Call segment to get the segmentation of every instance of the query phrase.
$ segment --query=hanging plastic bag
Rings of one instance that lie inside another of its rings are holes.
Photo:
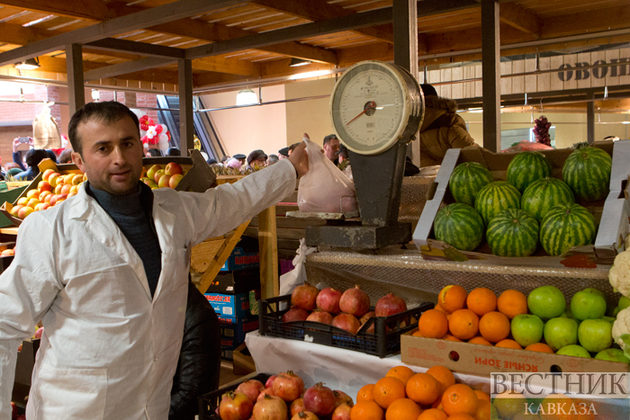
[[[320,146],[304,137],[309,165],[309,170],[300,180],[298,191],[297,204],[301,212],[326,213],[344,213],[353,212],[358,210],[355,191],[353,182],[328,159]]]
[[[34,142],[33,147],[36,149],[57,149],[61,147],[61,137],[58,125],[55,119],[51,114],[51,111],[48,104],[45,102],[42,112],[37,116],[35,118],[32,124],[33,126],[33,134]]]
[[[281,296],[292,293],[294,288],[305,283],[307,279],[306,274],[305,266],[304,264],[307,256],[316,251],[317,247],[310,247],[306,246],[304,237],[300,241],[300,245],[292,262],[294,269],[280,276],[280,288],[279,292]]]

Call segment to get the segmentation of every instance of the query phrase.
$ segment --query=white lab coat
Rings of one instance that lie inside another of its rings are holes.
[[[190,248],[206,238],[225,233],[293,192],[295,187],[295,170],[288,160],[247,177],[235,184],[226,184],[203,193],[179,193],[169,189],[154,190],[153,218],[162,253],[161,258],[162,268],[155,294],[152,300],[142,261],[115,223],[82,186],[78,195],[51,209],[30,215],[20,228],[15,259],[0,278],[0,420],[10,420],[10,402],[18,343],[33,334],[35,323],[41,319],[45,328],[35,366],[27,411],[28,420],[168,419],[171,387],[181,344],[186,306]]]

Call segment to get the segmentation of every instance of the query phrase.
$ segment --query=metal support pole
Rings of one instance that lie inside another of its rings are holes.
[[[84,79],[83,74],[82,49],[81,44],[71,44],[66,46],[66,56],[67,76],[68,90],[69,112],[71,116],[80,108],[85,104]]]
[[[483,147],[494,152],[500,151],[501,145],[500,130],[500,28],[499,3],[495,0],[481,0],[482,41],[483,111]]]
[[[188,156],[188,150],[194,148],[194,140],[193,136],[194,132],[193,117],[193,100],[192,77],[192,65],[190,59],[180,59],[178,62],[178,79],[179,99],[180,113],[179,111],[180,123],[180,147],[182,156]]]
[[[591,94],[590,99],[587,103],[587,141],[590,145],[594,142],[595,138],[595,120],[594,103],[593,99],[595,95]]]

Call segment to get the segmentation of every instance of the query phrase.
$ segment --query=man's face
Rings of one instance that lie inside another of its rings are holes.
[[[126,195],[136,191],[142,170],[143,146],[139,138],[138,128],[130,117],[126,116],[115,122],[110,124],[100,120],[93,120],[79,124],[77,131],[82,147],[82,154],[72,152],[73,162],[86,174],[90,183],[96,188],[117,195]]]
[[[337,160],[337,155],[335,154],[339,151],[340,143],[338,139],[334,138],[329,141],[329,142],[325,144],[323,148],[326,155],[330,160]]]

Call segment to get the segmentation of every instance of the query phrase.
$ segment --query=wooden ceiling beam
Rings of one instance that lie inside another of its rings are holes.
[[[515,3],[501,3],[499,7],[500,21],[512,27],[520,30],[523,32],[539,36],[541,31],[541,24],[540,19],[533,11]]]
[[[122,51],[131,52],[139,55],[166,58],[168,57],[178,59],[183,59],[185,54],[182,49],[158,45],[136,42],[121,39],[109,38],[104,39],[84,44],[85,47],[89,47],[100,50],[111,51]]]
[[[167,22],[218,9],[242,2],[241,0],[216,0],[210,3],[206,0],[180,0],[175,2],[147,9],[143,11],[123,16],[69,32],[31,43],[21,47],[0,54],[0,66],[30,58],[61,49],[77,40],[86,43],[113,36],[130,31]]]
[[[195,70],[200,70],[221,73],[232,74],[240,76],[253,77],[260,77],[261,73],[261,64],[259,64],[248,61],[235,58],[215,57],[204,57],[193,61]]]
[[[83,75],[84,80],[88,81],[92,80],[105,79],[118,76],[156,68],[178,62],[176,59],[172,59],[157,57],[147,57],[141,59],[108,66],[93,70],[85,71]]]
[[[65,0],[61,1],[41,0],[0,0],[0,5],[20,8],[36,12],[43,12],[67,17],[78,18],[93,21],[101,21],[111,19],[115,17],[105,2],[98,0]]]
[[[563,36],[626,28],[630,27],[630,7],[626,6],[622,6],[605,8],[595,8],[587,12],[574,13],[557,16],[550,18],[543,19],[541,23],[541,38],[551,38]]]

